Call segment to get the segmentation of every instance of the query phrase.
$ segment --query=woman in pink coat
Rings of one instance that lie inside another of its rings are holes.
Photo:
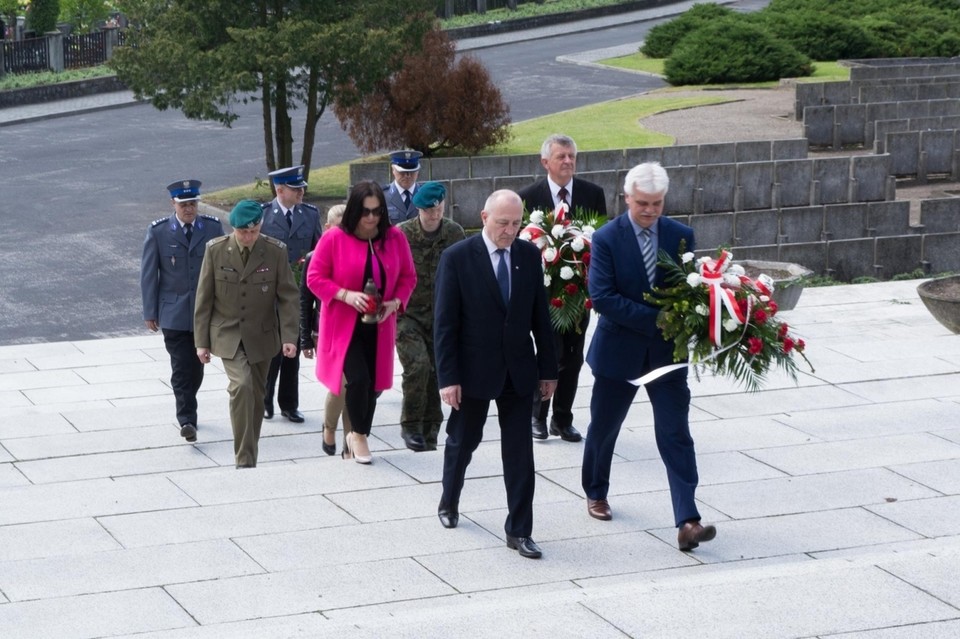
[[[344,456],[368,465],[372,461],[367,440],[380,392],[392,387],[397,314],[404,308],[416,284],[416,275],[410,249],[404,234],[390,225],[384,193],[375,182],[365,181],[352,186],[340,226],[332,228],[321,236],[306,274],[308,287],[321,302],[316,350],[316,372],[318,380],[338,396],[341,392],[341,380],[345,379],[345,406],[354,428],[345,441]],[[380,320],[376,323],[365,324],[361,319],[364,313],[375,312],[375,298],[362,290],[369,279],[373,279],[382,302]]]

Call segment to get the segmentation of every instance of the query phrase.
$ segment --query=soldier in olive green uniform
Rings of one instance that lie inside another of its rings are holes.
[[[445,190],[439,182],[428,182],[419,187],[411,200],[419,211],[419,215],[398,225],[407,238],[413,256],[417,277],[417,285],[402,315],[398,316],[396,347],[403,368],[402,385],[403,398],[401,420],[402,436],[407,447],[413,451],[435,450],[443,417],[437,380],[433,341],[434,305],[434,285],[437,267],[443,250],[466,237],[463,228],[457,223],[443,217]]]
[[[258,203],[244,199],[232,210],[229,220],[234,229],[233,234],[208,241],[197,288],[194,321],[194,338],[198,356],[205,365],[210,361],[211,353],[221,358],[229,380],[230,411],[237,468],[256,467],[258,444],[264,413],[265,382],[271,359],[280,351],[287,357],[296,357],[299,316],[299,295],[284,243],[260,234],[262,210]]]

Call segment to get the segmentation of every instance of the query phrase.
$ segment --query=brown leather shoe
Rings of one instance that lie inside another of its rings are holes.
[[[688,551],[697,548],[701,542],[706,542],[715,538],[716,534],[716,528],[712,525],[702,526],[699,521],[691,520],[684,523],[678,530],[678,546],[681,551]]]
[[[590,516],[596,519],[605,521],[612,519],[612,513],[608,501],[604,499],[595,500],[587,498],[587,511]]]

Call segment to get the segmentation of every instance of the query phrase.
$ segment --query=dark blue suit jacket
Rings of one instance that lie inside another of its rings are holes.
[[[504,304],[483,238],[477,234],[446,249],[441,256],[436,280],[434,333],[437,373],[440,388],[459,384],[464,397],[492,400],[501,395],[508,373],[518,396],[536,392],[539,380],[556,380],[558,375],[557,365],[543,279],[540,252],[533,244],[518,239],[511,245],[511,294],[509,307]]]
[[[595,375],[624,380],[634,379],[641,376],[646,358],[649,353],[648,370],[673,363],[673,343],[665,340],[655,323],[659,308],[644,301],[643,295],[651,290],[638,242],[629,218],[629,213],[625,213],[604,225],[593,234],[589,280],[589,290],[594,309],[601,315],[587,355],[587,361]],[[671,219],[662,217],[657,221],[659,250],[665,250],[679,261],[679,246],[681,239],[686,240],[686,251],[694,251],[693,229]],[[663,268],[657,267],[657,284],[662,285]]]

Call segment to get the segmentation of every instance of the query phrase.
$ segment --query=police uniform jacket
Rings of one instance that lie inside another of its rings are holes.
[[[288,251],[288,261],[292,263],[302,258],[309,252],[314,249],[322,231],[318,209],[313,205],[306,203],[297,204],[292,211],[292,222],[289,227],[283,209],[276,198],[270,202],[261,205],[263,209],[263,218],[261,233],[284,242]]]
[[[261,234],[250,250],[247,265],[243,264],[238,243],[233,235],[211,240],[207,246],[198,284],[194,326],[196,348],[209,348],[214,355],[230,359],[234,358],[242,342],[248,360],[253,363],[272,359],[285,343],[296,344],[298,335],[298,289],[287,259],[286,247],[282,242]]]
[[[398,227],[408,239],[417,275],[417,284],[403,314],[399,319],[399,323],[415,322],[428,331],[432,339],[432,332],[434,316],[434,285],[441,254],[446,248],[459,241],[465,239],[465,232],[459,224],[448,219],[443,218],[436,234],[425,234],[418,217],[401,223]]]
[[[157,321],[161,328],[182,331],[192,331],[195,302],[195,293],[207,242],[224,234],[219,218],[207,215],[198,215],[193,223],[192,239],[188,242],[183,229],[175,215],[154,221],[147,231],[143,246],[141,266],[141,284],[143,319]]]
[[[419,212],[417,208],[413,203],[413,196],[420,187],[421,183],[415,183],[410,192],[410,199],[409,204],[405,205],[403,201],[402,193],[394,180],[384,192],[385,198],[387,205],[389,218],[392,224],[396,225],[404,221],[418,216]]]

